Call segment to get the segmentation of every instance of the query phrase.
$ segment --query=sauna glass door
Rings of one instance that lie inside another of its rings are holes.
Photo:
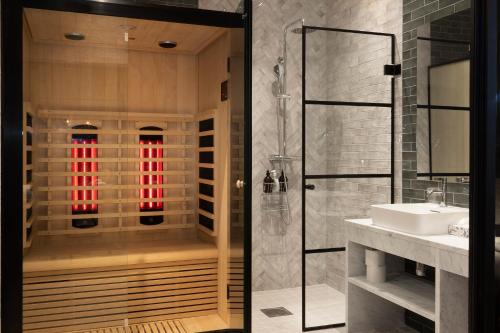
[[[231,328],[243,328],[244,290],[244,236],[245,218],[244,214],[245,206],[244,178],[245,174],[244,157],[245,141],[244,130],[245,126],[244,109],[244,33],[243,29],[231,29],[231,51],[229,61],[229,87],[230,121],[229,133],[230,137],[230,172],[231,184],[230,195],[228,261],[228,282],[227,289],[228,309]]]
[[[128,127],[130,60],[126,37],[127,20],[122,18],[25,8],[23,18],[23,102],[25,163],[23,167],[25,215],[23,219],[24,232],[23,285],[23,331],[39,333],[81,331],[106,327],[122,327],[133,320],[132,314],[138,301],[131,296],[129,287],[140,282],[131,270],[127,230],[139,226],[128,221],[134,214],[138,219],[139,211],[129,210],[129,205],[139,205],[139,197],[131,194],[138,191],[139,182],[129,182],[127,177],[138,177],[136,168],[126,159],[133,148],[127,145],[134,129]]]
[[[199,332],[242,327],[243,323],[244,133],[244,69],[243,30],[89,14],[25,8],[24,13],[23,65],[24,131],[24,259],[23,331],[29,333],[104,332]]]

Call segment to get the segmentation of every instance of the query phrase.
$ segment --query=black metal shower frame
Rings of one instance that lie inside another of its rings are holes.
[[[381,103],[361,102],[310,100],[306,99],[306,42],[307,30],[339,32],[346,33],[368,35],[385,36],[391,39],[391,65],[395,65],[395,54],[396,42],[394,34],[377,32],[345,29],[310,26],[303,26],[302,33],[302,154],[301,158],[302,168],[302,270],[302,329],[304,332],[341,327],[345,327],[345,323],[337,323],[326,325],[306,327],[306,255],[311,254],[342,252],[346,252],[346,247],[321,248],[317,249],[306,249],[306,181],[312,179],[346,179],[385,178],[390,179],[391,193],[391,203],[394,203],[395,166],[394,161],[395,151],[394,147],[395,115],[395,79],[393,75],[391,78],[391,99],[390,103]],[[357,107],[369,107],[390,108],[391,112],[391,170],[390,174],[332,174],[310,175],[306,174],[306,109],[308,105],[352,106]]]

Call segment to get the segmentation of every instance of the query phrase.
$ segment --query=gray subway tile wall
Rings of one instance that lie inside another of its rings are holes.
[[[426,202],[426,189],[430,187],[438,187],[441,182],[433,180],[411,179],[407,179],[407,184],[403,190],[403,192],[406,202],[416,203],[421,202]],[[447,204],[465,208],[469,207],[469,184],[463,183],[448,183],[447,198]]]

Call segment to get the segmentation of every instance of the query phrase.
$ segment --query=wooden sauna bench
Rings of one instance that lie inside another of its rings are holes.
[[[218,292],[218,253],[215,245],[198,239],[193,231],[170,230],[166,232],[146,232],[114,234],[109,233],[89,235],[37,237],[24,259],[23,299],[24,315],[24,332],[51,333],[85,330],[165,320],[217,314]]]
[[[170,230],[166,232],[128,232],[115,234],[109,233],[81,235],[51,236],[37,237],[30,250],[24,258],[24,273],[30,272],[71,269],[83,269],[91,267],[103,267],[121,265],[147,264],[159,262],[174,261],[182,261],[196,259],[213,259],[218,257],[217,249],[214,244],[198,239],[194,231]]]

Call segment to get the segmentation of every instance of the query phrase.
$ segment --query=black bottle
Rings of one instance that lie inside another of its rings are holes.
[[[263,181],[263,192],[266,193],[272,193],[273,186],[274,182],[272,178],[270,177],[270,173],[268,169],[266,172],[266,176]]]
[[[287,191],[288,183],[288,178],[284,176],[284,173],[282,169],[279,179],[280,188],[280,192],[285,192]]]

